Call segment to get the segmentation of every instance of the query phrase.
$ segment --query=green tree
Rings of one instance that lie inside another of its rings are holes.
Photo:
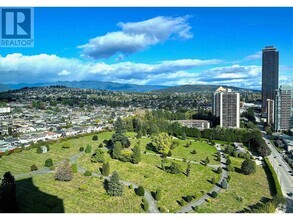
[[[222,172],[222,168],[220,167],[218,167],[216,172],[219,174],[223,173]]]
[[[136,190],[136,194],[139,196],[144,196],[145,192],[144,187],[142,186],[138,186],[138,188]]]
[[[189,162],[186,169],[186,176],[189,177],[190,175],[191,167]]]
[[[209,157],[206,157],[205,162],[207,164],[211,163],[210,162]]]
[[[97,149],[93,155],[91,157],[91,162],[94,163],[98,163],[96,162],[103,163],[105,160],[104,153],[105,152],[100,149]]]
[[[85,149],[85,153],[91,153],[92,149],[92,146],[88,144]]]
[[[141,161],[141,151],[139,146],[137,145],[136,144],[132,150],[133,151],[132,158],[132,163],[137,164]]]
[[[41,147],[39,146],[36,151],[39,155],[40,154],[44,152],[43,151]]]
[[[68,161],[65,160],[65,161],[60,164],[57,168],[55,175],[55,180],[64,181],[71,181],[73,177],[73,172],[71,166]]]
[[[114,146],[114,148],[112,154],[113,159],[119,159],[121,157],[122,153],[122,146],[120,142],[116,142]]]
[[[170,173],[175,174],[180,174],[182,172],[182,168],[181,167],[178,163],[172,162],[171,165],[168,170],[169,170]]]
[[[103,163],[102,170],[102,175],[105,176],[109,176],[110,172],[110,166],[108,161],[107,163]]]
[[[146,211],[147,212],[149,208],[149,204],[146,198],[143,198],[142,202],[143,200],[143,207],[144,211]]]
[[[249,159],[247,159],[244,161],[243,162],[241,166],[241,170],[243,174],[248,175],[252,174],[256,172],[256,166],[255,162]]]
[[[214,184],[216,183],[216,181],[214,177],[211,179],[211,183]]]
[[[162,170],[166,171],[164,170],[166,170],[165,163],[166,165],[166,159],[162,159],[161,162],[161,166]]]
[[[35,171],[39,169],[37,167],[34,163],[31,167],[31,171]]]
[[[170,149],[167,155],[169,157],[173,156],[172,155],[172,153]]]
[[[128,137],[121,133],[115,133],[113,134],[111,139],[114,144],[117,144],[115,143],[120,142],[123,148],[127,148],[130,147],[131,144],[128,138]]]
[[[123,192],[123,188],[124,188],[122,183],[120,183],[120,178],[117,172],[115,171],[114,171],[112,176],[111,176],[109,181],[105,180],[106,181],[107,181],[105,185],[106,187],[106,192],[111,196],[122,196]]]
[[[49,167],[53,166],[53,160],[51,158],[47,158],[49,159],[46,159],[45,163],[45,167]]]
[[[223,189],[227,189],[228,185],[227,180],[225,179],[221,182],[221,186]]]
[[[181,136],[182,140],[186,140],[187,137],[185,132],[182,132],[182,138]]]
[[[98,140],[98,136],[96,135],[95,134],[92,138],[93,141],[97,141]]]
[[[152,136],[152,144],[157,152],[163,154],[163,153],[167,155],[170,149],[172,142],[172,138],[166,133],[165,132]]]
[[[155,200],[157,201],[161,200],[162,194],[162,193],[161,189],[157,189],[155,195]]]
[[[123,122],[121,118],[122,117],[118,117],[114,124],[114,129],[115,133],[121,133],[121,134],[125,132],[125,127]]]
[[[77,164],[76,163],[71,165],[72,171],[73,173],[77,173],[78,171]]]
[[[231,163],[231,162],[230,158],[227,158],[226,163],[228,165],[232,164]]]

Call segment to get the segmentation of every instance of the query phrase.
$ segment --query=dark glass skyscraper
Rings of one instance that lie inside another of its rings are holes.
[[[278,88],[279,63],[279,53],[275,47],[271,46],[266,46],[262,51],[262,113],[266,113],[267,111],[267,99],[274,100],[275,102],[275,92]]]

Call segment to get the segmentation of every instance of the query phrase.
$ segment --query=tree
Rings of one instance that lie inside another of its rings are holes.
[[[106,187],[106,192],[111,196],[122,196],[123,192],[123,186],[121,182],[120,184],[120,178],[117,172],[115,171],[114,171],[112,176],[111,176],[109,181],[105,180],[106,181],[107,181],[105,185]]]
[[[172,162],[170,167],[169,167],[168,171],[173,174],[178,174],[182,172],[181,166],[177,163],[173,162]]]
[[[234,172],[235,170],[235,169],[230,163],[227,167],[227,171],[230,172]]]
[[[146,211],[147,212],[149,208],[149,204],[146,198],[143,198],[143,207],[144,211]]]
[[[220,167],[218,167],[216,172],[219,174],[223,173],[222,172],[222,168]]]
[[[17,204],[16,195],[16,188],[15,179],[13,175],[9,172],[6,172],[3,177],[0,188],[0,212],[3,213],[16,213],[18,208]]]
[[[109,176],[110,172],[110,166],[108,161],[107,163],[103,163],[102,170],[102,175],[105,176]]]
[[[114,145],[118,142],[120,142],[122,147],[125,148],[131,147],[130,146],[131,144],[128,138],[128,136],[127,138],[124,134],[120,133],[114,133],[111,138],[111,139],[114,144]]]
[[[145,192],[144,187],[142,186],[138,186],[138,188],[136,190],[136,194],[139,196],[144,196]]]
[[[101,149],[97,149],[93,155],[91,157],[91,162],[94,163],[98,163],[96,162],[103,163],[105,161],[104,154],[104,153]]]
[[[220,162],[221,160],[221,155],[218,151],[217,155],[217,159],[216,160]]]
[[[132,158],[132,163],[137,164],[141,161],[141,151],[139,146],[137,145],[136,144],[132,150],[133,151]]]
[[[234,147],[230,145],[228,145],[225,149],[224,151],[225,153],[230,155],[231,154],[233,153],[234,149]]]
[[[98,147],[101,148],[105,147],[104,146],[103,143],[100,143]]]
[[[95,134],[92,138],[93,141],[97,141],[98,140],[98,136],[96,135]]]
[[[225,179],[221,182],[221,186],[223,189],[227,189],[228,185],[227,180]]]
[[[88,144],[85,149],[85,153],[91,153],[92,149],[92,146]]]
[[[162,193],[161,189],[157,189],[155,195],[155,200],[157,201],[161,200],[162,194]]]
[[[217,192],[215,191],[214,191],[211,193],[211,197],[214,198],[218,197],[217,196]]]
[[[71,181],[73,177],[73,172],[71,167],[68,161],[65,160],[65,161],[60,164],[57,168],[57,170],[55,174],[55,180],[64,181]]]
[[[216,183],[216,181],[214,177],[211,179],[211,183],[214,184]]]
[[[43,151],[41,147],[42,146],[39,146],[36,151],[38,154],[43,153]]]
[[[211,163],[210,162],[209,158],[207,157],[206,156],[205,163],[207,164]]]
[[[182,138],[181,136],[182,140],[186,140],[187,137],[185,132],[182,132]]]
[[[45,167],[49,167],[53,166],[53,160],[51,158],[47,158],[49,159],[46,159],[45,163]]]
[[[86,172],[85,170],[84,176],[91,176],[92,174],[92,172],[88,170]]]
[[[227,158],[226,163],[228,165],[232,164],[231,163],[231,162],[230,158]]]
[[[172,153],[170,149],[167,155],[169,157],[173,156],[172,155]]]
[[[37,167],[34,163],[31,167],[31,171],[35,171],[39,169]]]
[[[190,173],[191,167],[189,162],[186,169],[186,176],[189,177],[190,175]]]
[[[167,133],[163,132],[156,135],[152,136],[152,144],[157,152],[162,154],[165,153],[167,155],[170,149],[172,143],[172,139]]]
[[[75,163],[76,164],[72,164],[71,166],[73,173],[77,173],[78,169],[77,168],[77,164]]]
[[[125,132],[125,128],[122,120],[121,117],[118,117],[114,124],[114,129],[115,133],[121,133],[121,134]]]
[[[197,154],[197,152],[194,148],[194,150],[189,153],[193,154]]]
[[[112,158],[115,159],[119,159],[121,157],[122,153],[122,146],[120,142],[116,142],[114,146],[114,148],[112,154]]]
[[[244,161],[243,162],[241,166],[241,170],[243,174],[248,175],[252,174],[256,172],[256,166],[255,162],[249,159],[247,159]]]

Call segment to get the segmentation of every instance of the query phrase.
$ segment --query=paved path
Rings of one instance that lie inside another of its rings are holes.
[[[190,203],[182,208],[178,211],[176,212],[180,213],[184,213],[189,212],[193,210],[192,207],[201,205],[206,202],[206,199],[211,198],[208,194],[205,195],[195,201]],[[219,145],[216,145],[217,150],[221,153],[221,163],[222,171],[223,171],[221,175],[220,179],[218,183],[220,185],[223,179],[228,177],[228,172],[224,169],[226,165],[226,159],[223,152],[221,152],[221,149]],[[217,193],[222,189],[217,185],[215,185],[209,192],[210,195],[213,191],[216,191]]]

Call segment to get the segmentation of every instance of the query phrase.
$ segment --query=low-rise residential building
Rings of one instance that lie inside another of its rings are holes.
[[[191,128],[196,128],[200,130],[206,129],[210,128],[210,121],[206,120],[175,120],[178,122],[183,126],[185,126]]]

